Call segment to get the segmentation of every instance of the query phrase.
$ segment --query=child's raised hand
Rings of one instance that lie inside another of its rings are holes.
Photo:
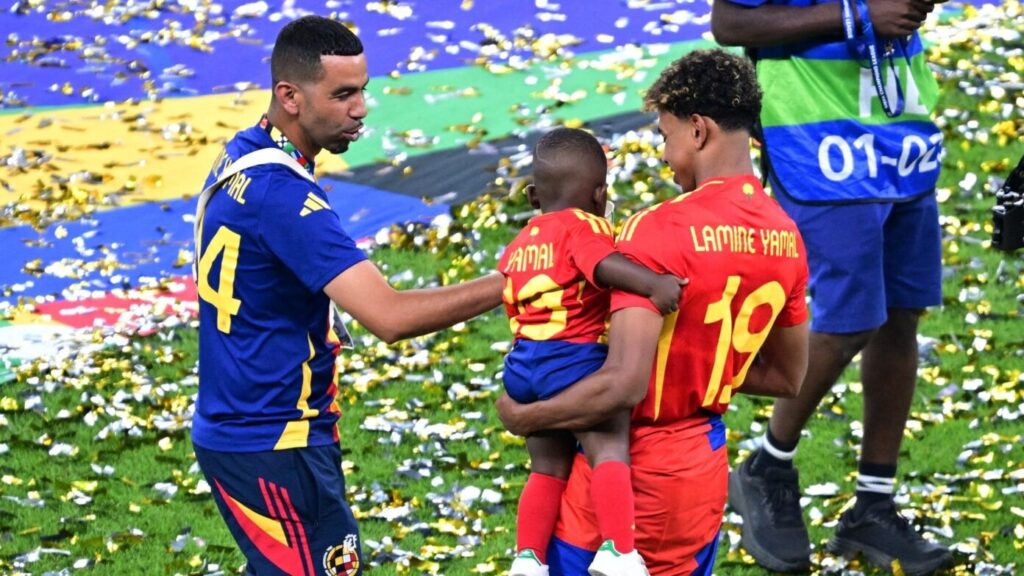
[[[685,278],[680,278],[671,274],[658,274],[649,297],[662,315],[670,314],[678,309],[682,294],[683,287],[690,282]]]

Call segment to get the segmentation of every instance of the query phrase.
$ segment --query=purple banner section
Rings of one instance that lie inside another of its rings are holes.
[[[635,0],[594,2],[578,0],[549,1],[545,0],[425,0],[406,2],[378,2],[343,0],[228,1],[208,3],[191,0],[172,0],[162,3],[117,1],[100,3],[16,0],[0,13],[0,108],[78,104],[140,98],[185,96],[237,90],[246,86],[268,88],[270,83],[268,60],[277,31],[288,21],[305,14],[317,14],[353,23],[364,43],[372,76],[465,66],[486,61],[515,65],[541,57],[602,50],[630,43],[674,42],[697,39],[709,29],[710,3],[702,0]]]

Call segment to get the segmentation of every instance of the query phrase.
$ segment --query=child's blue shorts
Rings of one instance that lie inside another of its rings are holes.
[[[541,341],[518,340],[505,359],[504,382],[506,391],[510,397],[520,403],[529,403],[551,397],[597,370],[603,365],[607,355],[607,345],[599,343],[576,343],[557,340]]]

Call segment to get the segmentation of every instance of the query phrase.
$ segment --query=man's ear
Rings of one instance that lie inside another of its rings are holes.
[[[703,149],[707,142],[709,134],[710,125],[705,117],[698,114],[691,114],[690,121],[695,148],[699,150]]]
[[[286,81],[279,81],[274,87],[274,96],[279,106],[285,110],[288,114],[293,115],[298,113],[302,96],[301,91],[298,86]]]
[[[537,198],[536,193],[536,188],[534,184],[528,184],[525,189],[529,203],[535,209],[540,209],[540,204]]]

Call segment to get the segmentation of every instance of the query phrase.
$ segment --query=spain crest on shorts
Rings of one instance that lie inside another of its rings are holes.
[[[326,574],[330,576],[353,576],[358,572],[360,565],[357,543],[357,536],[353,534],[349,534],[345,538],[342,544],[328,549],[323,558],[323,564]]]

